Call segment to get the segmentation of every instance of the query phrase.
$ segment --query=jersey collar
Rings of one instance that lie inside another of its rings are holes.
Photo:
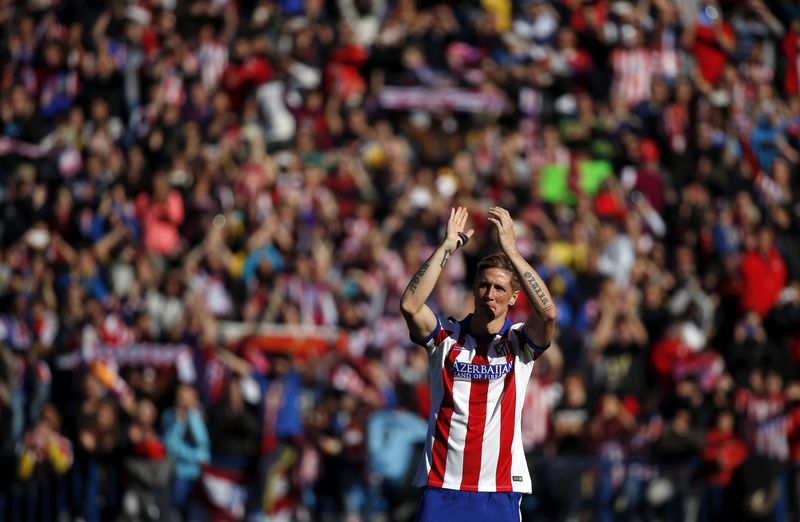
[[[474,314],[470,313],[461,321],[461,328],[464,333],[472,336],[478,339],[482,338],[484,339],[489,338],[493,338],[497,336],[502,336],[508,331],[511,326],[511,322],[506,315],[505,321],[500,331],[494,334],[484,335],[476,335],[472,333],[471,328],[471,319]]]

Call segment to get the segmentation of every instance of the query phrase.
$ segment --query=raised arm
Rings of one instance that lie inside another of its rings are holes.
[[[539,274],[524,258],[517,248],[516,239],[516,233],[513,220],[507,210],[499,207],[491,207],[488,213],[488,220],[494,224],[497,229],[500,246],[503,252],[508,256],[512,263],[522,289],[532,309],[531,313],[524,324],[525,335],[538,347],[545,347],[549,346],[554,335],[556,319],[556,308],[549,291]]]
[[[437,320],[432,310],[425,304],[452,253],[458,248],[464,245],[473,234],[473,230],[464,231],[467,222],[468,212],[463,206],[456,209],[451,209],[445,237],[440,245],[422,265],[413,277],[403,293],[400,304],[401,310],[412,337],[418,339],[422,339],[428,336],[436,328]]]

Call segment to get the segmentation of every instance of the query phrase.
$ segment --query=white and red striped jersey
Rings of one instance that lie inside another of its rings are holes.
[[[614,51],[611,58],[614,75],[613,90],[630,108],[648,98],[650,94],[653,69],[653,54],[650,50],[643,47],[637,47],[628,49],[621,48]]]
[[[786,406],[784,397],[780,394],[776,395],[757,394],[747,389],[739,389],[736,395],[736,409],[740,413],[743,435],[750,448],[755,454],[769,457],[785,462],[790,457],[790,451],[788,437],[788,418],[786,414]]]
[[[534,362],[545,350],[534,346],[523,332],[522,323],[512,325],[508,319],[502,330],[493,336],[473,336],[470,331],[471,314],[460,322],[450,318],[440,322],[428,338],[414,341],[427,348],[429,357],[431,389],[431,406],[425,451],[415,479],[415,485],[467,491],[531,493],[532,486],[523,448],[520,426],[523,401]]]

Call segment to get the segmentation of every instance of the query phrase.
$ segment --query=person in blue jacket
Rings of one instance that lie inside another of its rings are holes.
[[[190,495],[201,473],[201,464],[208,462],[210,458],[210,440],[205,421],[198,408],[198,395],[195,388],[187,384],[181,384],[177,390],[174,408],[169,409],[162,415],[163,438],[167,452],[175,463],[173,486],[173,507],[176,512],[181,514],[184,519],[190,499]]]

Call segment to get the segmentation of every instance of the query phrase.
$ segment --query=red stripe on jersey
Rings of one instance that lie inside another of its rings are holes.
[[[516,392],[515,371],[511,371],[506,375],[501,400],[501,423],[499,453],[498,457],[496,475],[496,491],[512,491],[511,474],[511,465],[512,461],[511,450],[513,442],[515,427]],[[513,354],[508,356],[508,362],[513,362]]]
[[[444,481],[450,426],[454,408],[453,389],[454,372],[453,367],[455,359],[459,353],[458,346],[453,346],[443,369],[443,379],[444,393],[437,417],[432,454],[432,462],[428,477],[428,485],[434,487],[441,487]]]
[[[445,339],[452,335],[452,332],[440,327],[439,331],[437,333],[434,337],[433,342],[434,340],[434,345],[437,346],[442,343]]]
[[[463,468],[461,490],[477,490],[480,477],[482,454],[482,447],[486,423],[487,405],[487,396],[490,381],[486,379],[473,379],[471,382],[469,400],[469,412],[463,459]],[[486,354],[486,346],[480,343],[472,360],[472,364],[490,364]]]

